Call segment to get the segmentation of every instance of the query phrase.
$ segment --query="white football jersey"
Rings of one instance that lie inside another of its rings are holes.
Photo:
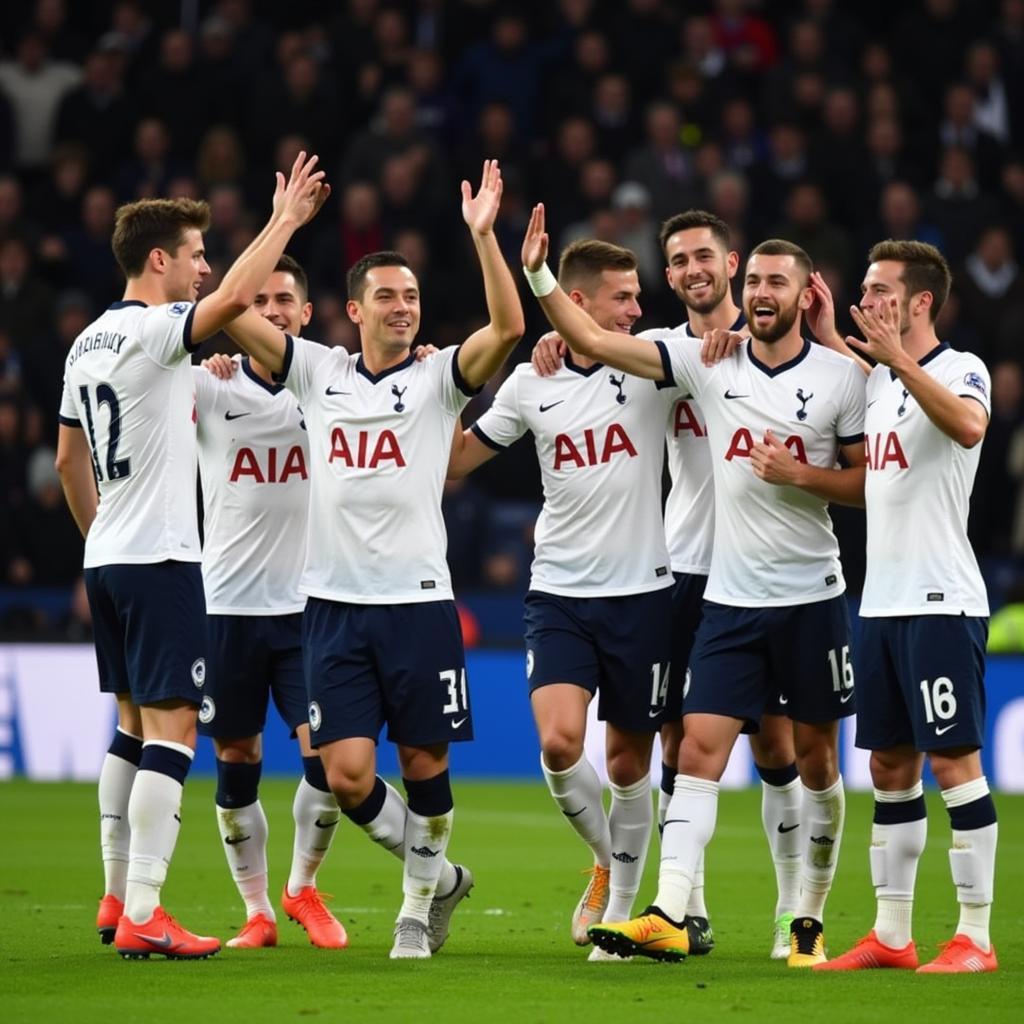
[[[288,338],[284,368],[280,377],[302,406],[309,435],[310,506],[306,563],[300,585],[301,593],[334,601],[367,604],[415,603],[453,598],[446,558],[447,539],[440,506],[455,425],[460,413],[475,392],[461,379],[454,346],[418,362],[413,356],[375,376],[367,370],[361,357],[299,338]]]
[[[253,371],[247,358],[230,379],[221,381],[204,369],[193,368],[196,391],[199,457],[204,509],[203,577],[208,614],[261,615],[302,612],[306,600],[297,590],[305,556],[309,487],[307,436],[302,412],[292,394],[279,384],[269,385]]]
[[[981,443],[967,450],[936,427],[888,367],[875,366],[867,382],[866,450],[867,569],[860,614],[869,617],[934,614],[988,616],[989,610],[985,585],[967,535],[969,500],[980,457]],[[959,352],[942,343],[919,362],[928,374],[954,394],[975,399],[990,413],[990,378],[984,363],[972,353]]]
[[[494,450],[502,450],[528,431],[533,431],[544,491],[544,503],[535,529],[535,549],[530,589],[564,596],[609,597],[662,589],[673,584],[661,510],[661,472],[666,418],[678,394],[676,387],[620,373],[598,363],[586,370],[577,366],[567,352],[563,366],[552,377],[539,377],[528,362],[518,365],[499,390],[491,407],[472,428],[477,437]]]
[[[729,358],[708,369],[700,362],[700,348],[687,338],[669,337],[658,343],[667,372],[673,374],[679,386],[698,399],[705,416],[714,477],[715,521],[712,563],[704,599],[727,605],[749,607],[798,605],[831,598],[845,592],[837,542],[824,500],[796,487],[775,485],[758,479],[751,468],[750,451],[769,429],[801,461],[824,468],[835,467],[839,446],[858,443],[863,439],[865,378],[853,361],[806,341],[798,357],[771,369],[750,352],[750,341],[742,343]]]
[[[201,560],[196,507],[197,464],[194,389],[190,362],[193,303],[181,302],[152,306],[133,300],[115,302],[78,336],[66,357],[60,419],[63,424],[83,428],[92,451],[99,496],[98,512],[85,540],[85,568],[124,563],[153,563],[169,560],[196,562]]]
[[[714,530],[714,493],[712,463],[705,419],[698,402],[690,394],[678,399],[670,415],[666,432],[667,460],[672,484],[664,509],[666,536],[673,572],[706,576],[710,572]],[[649,341],[672,335],[700,341],[686,322],[673,329],[644,331],[638,336]],[[742,312],[729,330],[746,333],[746,322]]]

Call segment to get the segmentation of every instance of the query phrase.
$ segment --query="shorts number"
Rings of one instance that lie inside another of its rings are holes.
[[[831,671],[834,691],[839,693],[842,689],[851,690],[854,686],[854,673],[853,666],[849,659],[849,645],[845,645],[840,649],[833,648],[829,650],[827,655]]]
[[[95,389],[95,396],[97,416],[101,405],[107,405],[109,412],[108,439],[105,463],[106,479],[110,480],[123,479],[131,474],[129,458],[117,459],[117,452],[121,431],[121,417],[119,400],[117,394],[109,384],[104,382],[97,385]],[[88,387],[82,384],[79,389],[80,397],[84,407],[94,469],[98,482],[104,479],[94,425],[92,405]]]
[[[443,714],[452,714],[468,711],[466,676],[465,669],[457,670],[453,669],[441,671],[439,675],[440,680],[447,686],[448,699],[443,709]]]
[[[650,707],[663,707],[666,703],[670,669],[670,663],[652,663],[651,668],[652,685]]]
[[[957,703],[953,690],[953,681],[947,677],[938,677],[931,683],[927,680],[921,680],[920,687],[924,705],[926,721],[931,724],[937,719],[948,720],[954,717],[957,711]]]

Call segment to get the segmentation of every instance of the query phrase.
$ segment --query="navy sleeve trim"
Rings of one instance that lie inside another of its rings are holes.
[[[58,415],[59,423],[65,426],[78,428],[82,427],[81,421],[77,419],[60,415]]]
[[[658,349],[661,358],[663,371],[664,374],[663,379],[655,381],[655,385],[658,390],[664,389],[676,386],[670,357],[663,341],[655,341],[654,343]]]
[[[505,446],[501,445],[490,438],[485,433],[480,427],[478,423],[474,423],[470,428],[473,434],[485,445],[489,448],[497,452],[501,452],[505,450]]]
[[[862,433],[849,436],[839,436],[837,439],[842,446],[862,443],[865,435]]]
[[[189,353],[193,353],[198,349],[202,342],[193,342],[192,337],[192,328],[194,316],[197,304],[193,304],[186,317],[183,329],[183,343],[185,348]]]
[[[970,399],[981,405],[986,414],[986,416],[990,418],[990,410],[984,405],[986,404],[974,394],[966,393],[959,393],[958,397]]]
[[[288,377],[293,359],[294,351],[294,340],[291,335],[285,334],[286,345],[281,372],[272,372],[272,378],[276,384],[284,384]]]
[[[483,389],[483,385],[473,389],[465,380],[460,369],[458,359],[458,354],[461,349],[461,345],[456,348],[455,354],[452,359],[452,370],[454,382],[460,392],[470,398],[472,398],[480,394]]]

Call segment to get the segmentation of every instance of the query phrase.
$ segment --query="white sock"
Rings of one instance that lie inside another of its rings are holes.
[[[801,864],[805,839],[800,828],[802,796],[802,784],[797,778],[782,786],[773,785],[762,781],[762,822],[771,852],[776,878],[777,887],[776,918],[784,914],[795,914],[800,892]]]
[[[611,840],[608,819],[604,809],[602,786],[595,770],[584,754],[577,763],[568,769],[558,772],[548,769],[541,757],[541,766],[551,794],[569,824],[591,850],[596,864],[606,868],[610,866]]]
[[[654,904],[673,921],[681,922],[685,916],[701,855],[713,835],[716,823],[719,783],[686,775],[680,773],[676,778],[675,790],[668,810],[663,833],[658,892]]]
[[[272,921],[277,920],[268,896],[267,840],[268,836],[268,824],[261,804],[258,800],[242,808],[226,808],[216,805],[216,817],[230,871],[245,905],[247,918],[262,913]]]
[[[129,858],[130,832],[128,809],[130,795],[137,771],[136,764],[109,753],[104,758],[98,782],[101,852],[104,871],[104,894],[111,894],[124,901]]]
[[[430,905],[437,890],[442,870],[446,862],[445,854],[451,833],[454,811],[450,810],[444,815],[422,816],[407,809],[404,850],[403,887],[403,903],[398,917],[411,917],[428,925]]]
[[[630,919],[634,900],[639,889],[647,854],[653,822],[653,804],[649,779],[645,777],[632,785],[622,786],[610,783],[612,798],[608,819],[611,845],[610,880],[610,894],[609,903],[603,919],[607,921],[622,921]]]
[[[901,949],[911,941],[914,894],[918,864],[927,842],[927,818],[923,816],[914,819],[886,824],[872,823],[870,861],[872,880],[876,892],[877,908],[874,930],[879,941],[890,948]],[[900,791],[874,791],[875,803],[884,807],[914,803],[916,812],[923,806],[923,787],[919,780],[911,789]]]
[[[407,817],[407,806],[404,798],[396,789],[384,780],[381,780],[386,788],[386,796],[382,807],[376,818],[364,825],[359,826],[373,842],[389,852],[404,864],[404,847]],[[449,894],[456,886],[458,877],[453,865],[445,858],[437,888],[437,893],[442,896]]]
[[[694,875],[694,878],[686,908],[686,916],[707,918],[709,915],[706,907],[704,893],[704,874],[705,852],[702,848]]]
[[[341,814],[339,807],[332,793],[319,790],[302,777],[296,789],[292,808],[295,827],[291,867],[286,889],[290,896],[297,896],[301,889],[307,886],[315,886],[317,872],[333,840]]]
[[[657,791],[658,795],[658,803],[657,807],[658,823],[659,830],[663,828],[668,809],[673,793],[667,793],[659,787]]]
[[[135,923],[146,923],[159,905],[161,891],[178,837],[183,785],[169,775],[140,767],[133,784],[128,807],[131,841],[125,900],[125,913]],[[152,745],[168,748],[191,759],[194,753],[187,746],[169,741],[157,741],[144,744],[143,760],[146,756],[145,748]]]
[[[955,932],[965,935],[983,950],[988,951],[991,947],[989,927],[994,891],[995,858],[998,839],[998,825],[993,819],[990,824],[972,828],[953,828],[949,861],[961,914]],[[982,777],[943,791],[942,796],[952,820],[956,821],[955,810],[983,801],[988,805],[989,817],[995,818],[986,777]]]
[[[845,815],[845,796],[841,775],[832,785],[820,792],[804,787],[800,832],[806,831],[804,838],[804,856],[801,873],[801,887],[796,916],[813,918],[822,923],[825,903],[835,874]]]

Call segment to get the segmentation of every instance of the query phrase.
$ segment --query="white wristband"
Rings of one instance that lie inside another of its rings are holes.
[[[534,295],[538,297],[543,297],[554,291],[558,284],[557,279],[545,262],[538,271],[532,271],[524,266],[523,271],[529,286]]]

